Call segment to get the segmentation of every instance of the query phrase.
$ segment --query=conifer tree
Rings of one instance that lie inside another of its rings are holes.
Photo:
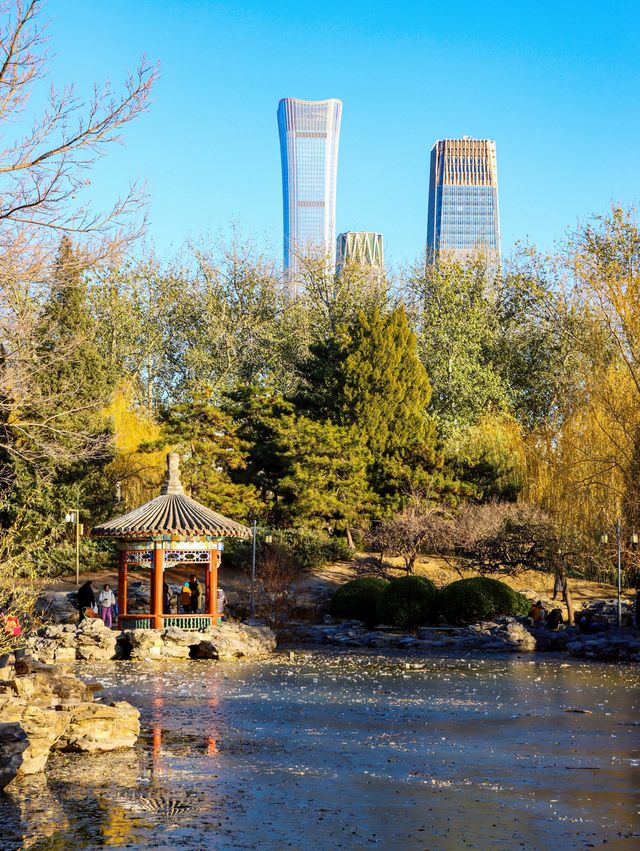
[[[261,513],[261,505],[257,489],[251,485],[234,481],[233,473],[242,470],[246,465],[247,444],[238,436],[237,429],[230,416],[212,403],[206,393],[200,393],[189,402],[176,405],[164,412],[162,416],[162,440],[182,455],[182,474],[183,483],[192,497],[215,510],[238,520],[243,520],[254,514]]]
[[[410,327],[403,306],[385,312],[375,305],[369,312],[359,311],[349,326],[341,326],[333,337],[312,349],[312,356],[306,366],[307,388],[297,402],[315,419],[330,419],[338,425],[357,428],[370,455],[369,480],[374,491],[394,503],[400,500],[403,492],[430,490],[434,482],[431,474],[441,463],[436,447],[435,425],[426,414],[431,395],[429,378],[417,355],[416,337]]]
[[[368,486],[367,471],[370,457],[356,426],[336,426],[329,421],[319,422],[300,416],[284,416],[279,423],[279,436],[283,461],[286,466],[286,473],[280,483],[285,503],[281,509],[284,519],[296,525],[322,528],[331,533],[337,530],[347,531],[363,519],[372,508],[373,498]]]

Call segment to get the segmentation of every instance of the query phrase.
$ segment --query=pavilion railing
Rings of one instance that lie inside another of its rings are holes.
[[[174,626],[186,630],[195,630],[206,629],[215,625],[220,625],[222,618],[209,615],[178,615],[164,614],[162,617],[163,628]],[[154,628],[154,616],[147,614],[132,615],[121,615],[118,624],[120,629],[149,629]]]

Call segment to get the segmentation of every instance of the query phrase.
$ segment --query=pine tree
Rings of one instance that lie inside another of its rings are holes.
[[[416,337],[410,327],[403,306],[385,312],[375,305],[370,312],[360,311],[348,326],[341,326],[333,337],[315,348],[305,370],[307,388],[297,401],[310,417],[321,420],[328,418],[338,425],[357,428],[371,457],[369,480],[374,491],[392,503],[399,503],[403,492],[431,490],[435,483],[432,474],[442,463],[436,448],[435,425],[426,413],[432,393],[429,378],[417,355]]]
[[[322,528],[331,533],[337,530],[347,530],[358,523],[372,509],[373,497],[368,487],[367,470],[370,458],[356,427],[336,426],[329,421],[319,422],[300,416],[288,415],[279,421],[279,435],[282,458],[288,470],[280,482],[285,504],[284,517],[295,525]]]
[[[240,483],[234,480],[233,474],[245,468],[247,444],[238,436],[237,429],[230,416],[212,403],[206,393],[201,393],[188,403],[176,405],[164,411],[161,418],[162,440],[182,455],[182,479],[191,496],[207,506],[237,520],[243,520],[254,514],[262,513],[262,506],[257,489],[251,485]]]

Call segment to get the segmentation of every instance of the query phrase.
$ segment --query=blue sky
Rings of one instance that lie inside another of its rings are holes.
[[[47,0],[54,81],[75,81],[79,93],[89,93],[91,84],[109,77],[116,83],[143,52],[162,65],[151,111],[127,131],[125,145],[112,149],[95,171],[93,189],[98,203],[105,203],[131,179],[146,179],[150,195],[149,238],[163,256],[186,240],[227,231],[232,223],[279,256],[282,236],[281,182],[276,115],[278,100],[284,96],[312,99],[339,97],[343,102],[337,202],[337,230],[375,229],[384,233],[387,258],[396,266],[416,259],[425,245],[429,149],[437,138],[468,135],[497,141],[503,253],[508,255],[517,240],[530,239],[544,249],[592,213],[606,212],[611,202],[635,203],[640,195],[639,6],[630,2],[492,2],[332,2],[313,3],[191,0]]]

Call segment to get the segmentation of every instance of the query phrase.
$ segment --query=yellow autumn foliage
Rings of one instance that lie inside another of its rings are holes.
[[[106,470],[115,480],[120,482],[121,506],[124,511],[130,510],[157,495],[164,471],[166,447],[150,450],[145,447],[158,442],[161,437],[161,429],[149,411],[137,403],[131,385],[125,382],[116,389],[105,414],[112,427],[115,457]]]

